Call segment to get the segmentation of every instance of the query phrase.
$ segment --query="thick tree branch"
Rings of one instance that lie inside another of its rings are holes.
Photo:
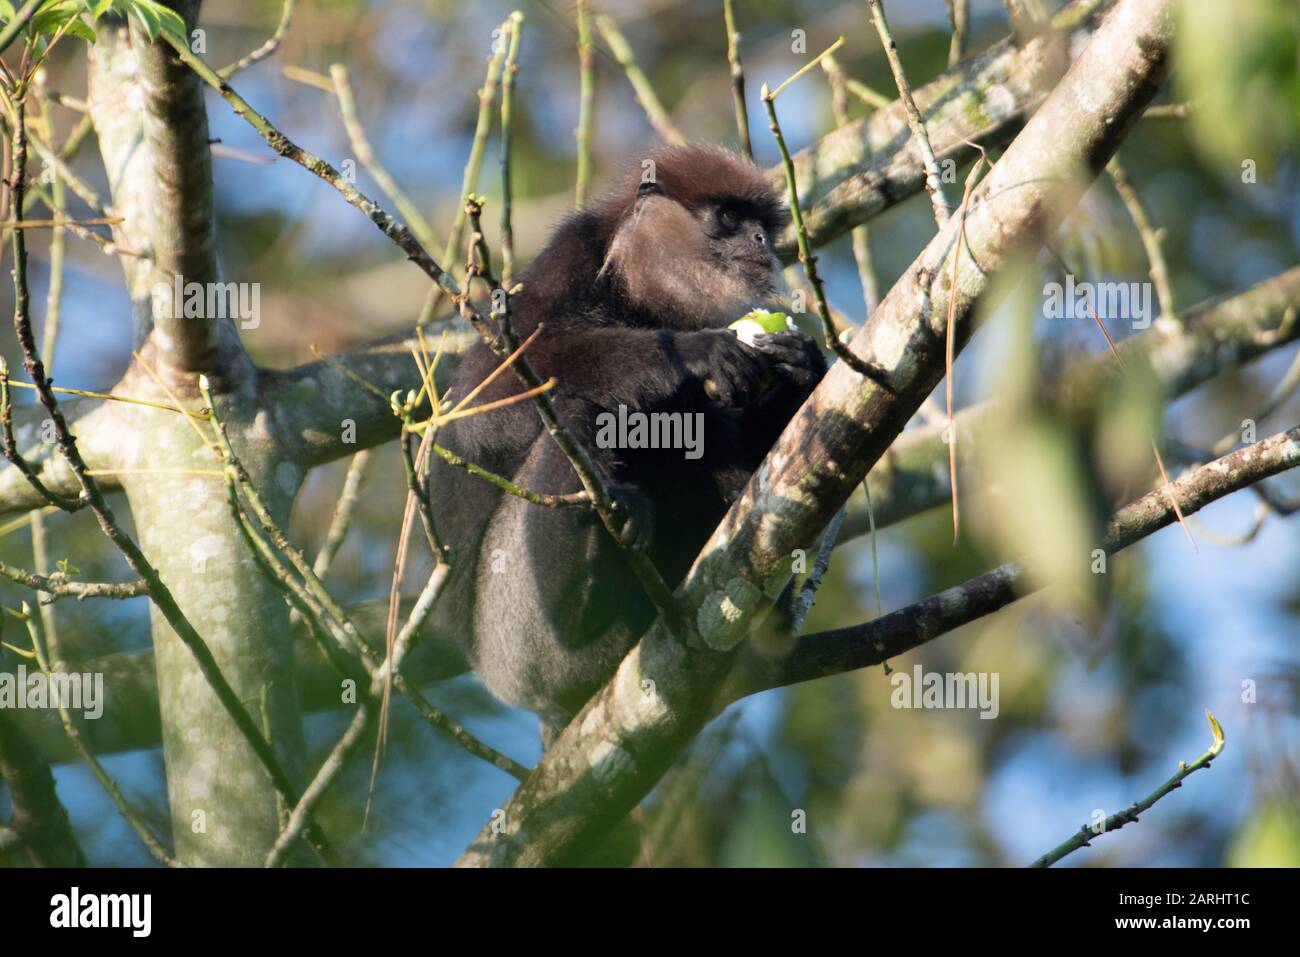
[[[50,867],[85,867],[84,855],[77,842],[66,812],[56,793],[54,780],[49,768],[41,756],[7,716],[0,712],[0,777],[8,786],[12,814],[8,829],[17,836],[35,864]]]
[[[1022,564],[1009,563],[887,615],[859,625],[801,637],[789,655],[736,682],[728,698],[739,698],[759,691],[881,664],[956,628],[987,615],[1033,591]],[[1300,466],[1300,426],[1274,435],[1193,470],[1174,480],[1167,488],[1156,489],[1119,510],[1110,521],[1101,547],[1111,555],[1177,521],[1169,496],[1176,500],[1184,516],[1194,514],[1210,503],[1277,474]],[[1080,562],[1091,562],[1090,553],[1078,556]]]
[[[568,726],[491,826],[485,828],[457,863],[464,865],[544,865],[573,860],[638,802],[703,725],[737,646],[791,577],[790,550],[809,546],[941,378],[944,366],[944,317],[955,316],[958,343],[965,343],[976,298],[985,291],[993,274],[1014,260],[1069,211],[1155,93],[1164,76],[1172,23],[1172,0],[1121,0],[1097,29],[1087,48],[973,195],[961,248],[954,248],[959,222],[953,219],[926,248],[853,340],[853,349],[883,372],[883,386],[837,363],[792,422],[702,552],[681,590],[682,605],[695,617],[703,647],[685,647],[658,622],[625,659],[616,674]],[[968,258],[957,288],[949,287],[949,255]]]
[[[1056,32],[1037,35],[1019,47],[1011,36],[911,92],[940,167],[949,158],[961,165],[977,153],[971,143],[989,147],[1007,143],[1043,100],[1092,35],[1109,0],[1073,0],[1052,19]],[[926,172],[917,140],[912,136],[904,103],[899,99],[861,119],[833,131],[793,157],[811,245],[819,247],[925,188]],[[777,245],[778,256],[788,263],[797,253],[793,229]],[[774,184],[784,183],[780,169],[770,172]]]
[[[1151,328],[1118,344],[1125,366],[1149,368],[1166,396],[1174,399],[1229,369],[1236,369],[1265,354],[1300,338],[1300,322],[1286,322],[1287,311],[1300,302],[1300,265],[1265,280],[1243,292],[1209,301],[1184,312],[1181,325],[1154,323]],[[942,439],[943,423],[904,431],[872,470],[867,479],[878,529],[948,502],[950,493],[948,446]],[[1058,397],[1068,408],[1079,409],[1096,401],[1117,380],[1118,372],[1113,356],[1105,350],[1069,364],[1057,384]],[[957,412],[954,427],[967,451],[978,446],[985,426],[994,420],[992,403],[982,403]],[[867,533],[869,526],[865,498],[856,496],[849,500],[841,542]]]

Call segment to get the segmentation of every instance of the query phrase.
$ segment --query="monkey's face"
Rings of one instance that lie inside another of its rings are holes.
[[[772,238],[760,212],[737,200],[725,200],[696,210],[695,216],[713,251],[718,268],[737,277],[756,294],[766,293],[772,284],[779,265],[772,251]]]
[[[769,305],[778,291],[778,263],[772,252],[771,224],[766,223],[762,211],[743,200],[726,198],[690,208],[657,191],[647,190],[640,194],[615,235],[605,266],[619,273],[625,292],[635,307],[653,317],[656,325],[685,329],[724,327],[755,307]]]

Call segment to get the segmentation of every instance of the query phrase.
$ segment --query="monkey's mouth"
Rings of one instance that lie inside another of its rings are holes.
[[[753,254],[736,254],[732,256],[732,262],[737,265],[752,269],[759,269],[765,272],[771,272],[775,264],[774,258],[769,253],[757,253]]]

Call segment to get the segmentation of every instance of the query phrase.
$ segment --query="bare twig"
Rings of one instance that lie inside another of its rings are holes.
[[[227,80],[236,73],[274,54],[282,43],[289,27],[296,0],[284,0],[280,19],[273,33],[263,44],[241,58],[218,71],[218,75]]]
[[[513,286],[514,262],[514,245],[512,219],[512,183],[511,170],[513,127],[513,92],[518,68],[517,64],[524,19],[522,12],[516,11],[510,17],[511,29],[509,47],[502,74],[500,167],[502,186],[501,239],[502,273],[502,287],[508,292]]]
[[[765,83],[760,94],[769,118],[769,125],[781,155],[786,177],[790,211],[795,227],[800,260],[814,293],[814,297],[826,344],[845,364],[857,372],[870,378],[876,375],[870,364],[855,354],[837,335],[825,296],[823,284],[816,267],[816,257],[812,254],[800,206],[794,168],[776,115],[775,102],[776,96],[795,79],[834,51],[844,41],[842,36],[824,52],[771,92]]]
[[[580,80],[579,103],[579,119],[575,134],[577,142],[577,164],[575,194],[575,208],[582,209],[586,207],[590,178],[594,116],[596,75],[594,67],[593,44],[591,32],[591,16],[589,0],[577,0],[578,52]]]
[[[399,212],[421,243],[430,249],[434,244],[433,232],[428,222],[409,199],[386,169],[376,159],[357,114],[355,101],[345,65],[336,63],[330,66],[330,74],[346,131],[358,160],[371,175],[384,193],[391,199]]]
[[[590,499],[585,491],[563,494],[547,494],[534,492],[517,486],[504,477],[483,468],[439,445],[435,444],[432,450],[449,464],[462,469],[485,480],[505,492],[542,507],[559,508],[583,506],[590,506]]]
[[[824,531],[813,567],[797,592],[793,601],[789,631],[794,634],[802,630],[804,623],[815,601],[815,597],[829,564],[845,514],[841,508]]]
[[[969,0],[947,0],[950,21],[952,28],[948,59],[948,66],[953,66],[960,62],[964,55],[965,43],[969,27]]]
[[[1092,840],[1102,834],[1117,830],[1127,824],[1137,822],[1139,815],[1150,809],[1156,802],[1181,786],[1183,780],[1195,771],[1210,767],[1212,760],[1218,757],[1225,745],[1224,733],[1219,723],[1211,712],[1207,710],[1206,715],[1212,730],[1213,740],[1211,745],[1203,754],[1190,764],[1180,761],[1178,771],[1163,784],[1145,798],[1106,818],[1100,825],[1085,824],[1070,838],[1029,865],[1034,868],[1044,868],[1049,867],[1074,851],[1090,845]]]
[[[350,462],[325,539],[313,563],[313,571],[319,577],[324,578],[347,535],[366,469],[370,460],[371,452],[364,450],[357,453]]]
[[[1117,192],[1128,211],[1140,236],[1149,264],[1149,274],[1156,291],[1160,309],[1159,321],[1178,322],[1168,270],[1162,247],[1164,230],[1152,227],[1138,193],[1132,185],[1117,155],[1107,164],[1107,171]]]
[[[509,43],[511,22],[508,18],[500,27],[501,34],[488,61],[485,82],[478,92],[479,107],[471,150],[464,169],[457,208],[443,253],[442,262],[454,265],[460,257],[466,224],[463,202],[476,191],[483,156],[492,121],[492,108]],[[429,292],[418,322],[424,324],[430,320],[448,293],[446,289],[436,282]]]
[[[100,582],[81,582],[69,581],[60,573],[49,575],[42,573],[35,573],[0,562],[0,575],[16,583],[32,590],[46,593],[55,597],[74,597],[80,600],[90,598],[126,599],[148,595],[148,587],[143,579],[122,583]]]
[[[948,203],[943,193],[938,164],[921,116],[917,108],[894,41],[886,20],[881,0],[868,0],[874,24],[879,35],[914,137],[921,155],[925,174],[925,186],[930,195],[935,221],[941,230],[950,216]]]
[[[745,100],[745,80],[740,51],[741,36],[736,27],[734,13],[734,0],[724,0],[724,20],[727,33],[727,51],[731,80],[731,86],[735,110],[737,129],[742,149],[745,155],[753,159],[753,150],[750,135],[747,108]]]
[[[1264,421],[1286,402],[1300,386],[1300,350],[1297,350],[1287,370],[1261,406],[1251,417],[1257,423]],[[1224,435],[1212,448],[1214,455],[1222,455],[1237,445],[1242,439],[1241,430],[1232,430]]]
[[[668,113],[656,94],[649,80],[638,64],[628,42],[615,23],[608,15],[596,15],[595,21],[597,28],[609,46],[615,58],[623,68],[638,100],[652,126],[666,142],[676,144],[685,143],[684,139],[669,117]]]
[[[980,148],[981,155],[968,175],[960,208],[956,248],[953,257],[950,284],[954,291],[949,300],[945,340],[945,394],[949,449],[949,459],[954,545],[958,538],[960,527],[958,484],[958,474],[956,466],[957,433],[954,414],[955,308],[959,266],[962,256],[965,240],[965,230],[971,193],[987,155]]]
[[[864,224],[854,227],[851,233],[852,249],[862,288],[865,308],[865,316],[869,317],[879,301],[879,284],[870,251],[868,227]],[[832,93],[832,109],[837,128],[842,127],[849,122],[846,99],[847,91],[847,78],[833,55],[822,60],[822,67],[828,78]]]
[[[803,636],[791,653],[759,675],[742,678],[727,696],[729,701],[758,691],[881,664],[960,626],[990,614],[1031,591],[1023,565],[1011,562],[889,614],[861,624]],[[1274,435],[1185,473],[1166,489],[1152,491],[1115,512],[1099,545],[1109,556],[1178,521],[1178,515],[1192,515],[1209,504],[1287,470],[1300,467],[1300,427]]]

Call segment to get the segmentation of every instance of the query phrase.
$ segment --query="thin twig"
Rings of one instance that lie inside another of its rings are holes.
[[[1261,406],[1252,417],[1256,423],[1264,421],[1295,393],[1300,384],[1300,350],[1297,350],[1287,370]],[[1226,434],[1212,446],[1213,456],[1223,455],[1237,445],[1242,439],[1240,430],[1233,430]]]
[[[952,28],[948,59],[949,68],[955,65],[964,57],[965,43],[969,29],[969,0],[947,0],[950,21]]]
[[[852,250],[857,267],[866,310],[865,314],[869,319],[879,301],[879,285],[870,250],[869,230],[866,224],[861,224],[853,228],[851,234]],[[837,128],[841,128],[849,122],[846,98],[847,94],[846,77],[836,59],[832,54],[822,60],[822,67],[827,76],[832,92],[832,111]],[[870,156],[870,145],[864,138],[865,156]]]
[[[71,219],[50,219],[7,221],[0,223],[0,228],[9,229],[22,229],[53,228],[57,230],[69,227],[78,226],[86,227],[100,225],[111,225],[123,222],[123,218],[119,216],[79,220]]]
[[[48,575],[44,573],[35,573],[0,562],[0,575],[31,590],[46,593],[56,597],[74,597],[79,600],[91,598],[126,599],[148,595],[147,584],[141,579],[129,582],[83,582],[69,581],[61,574]]]
[[[1142,119],[1184,119],[1188,117],[1195,107],[1193,101],[1173,104],[1161,104],[1148,107],[1142,114]]]
[[[628,42],[615,23],[609,16],[602,14],[595,18],[596,26],[609,46],[615,58],[622,67],[651,125],[666,142],[680,144],[685,142],[654,90],[649,80],[638,64]]]
[[[343,485],[325,539],[313,563],[313,571],[319,577],[324,578],[347,535],[366,469],[372,456],[369,450],[363,450],[356,453],[350,461]]]
[[[797,633],[802,630],[805,621],[815,601],[815,597],[829,564],[846,511],[842,508],[837,511],[824,531],[819,545],[819,549],[813,567],[799,589],[793,602],[791,617],[790,632]]]
[[[949,444],[949,463],[953,526],[953,543],[957,541],[960,528],[958,477],[956,462],[957,434],[954,413],[955,312],[959,264],[965,244],[965,227],[971,193],[979,173],[988,157],[982,148],[978,147],[981,154],[968,175],[960,208],[960,216],[950,281],[950,290],[945,339],[945,387],[946,409]]]
[[[289,27],[296,0],[284,0],[280,19],[272,35],[260,46],[233,63],[216,72],[224,79],[228,79],[236,73],[274,54],[281,44]]]
[[[812,254],[807,231],[800,206],[793,162],[780,127],[775,108],[775,97],[796,77],[792,77],[772,92],[763,84],[761,98],[769,118],[769,125],[781,155],[786,178],[791,216],[796,232],[799,259],[812,288],[827,347],[851,368],[874,381],[876,374],[869,364],[854,353],[837,335],[825,296],[823,284],[816,267],[816,257]],[[843,41],[842,37],[826,51],[794,75],[800,75],[830,53]]]
[[[464,470],[485,480],[505,492],[542,507],[558,508],[590,506],[590,499],[585,491],[563,494],[544,494],[521,488],[502,476],[487,470],[471,462],[439,445],[433,444],[433,451],[449,464]]]
[[[502,186],[502,209],[500,222],[502,267],[502,287],[507,290],[513,287],[514,258],[514,245],[512,221],[512,183],[511,170],[513,127],[513,93],[518,68],[517,64],[524,18],[522,12],[516,11],[510,16],[511,28],[509,49],[503,68],[500,116],[501,128],[500,167]]]
[[[724,0],[724,20],[727,33],[727,51],[731,80],[731,86],[735,110],[737,129],[742,149],[745,155],[752,159],[753,154],[745,96],[745,79],[740,50],[741,36],[736,28],[733,5],[734,0]]]
[[[470,153],[464,168],[459,196],[462,203],[458,203],[441,261],[454,265],[460,255],[466,224],[463,202],[476,191],[486,145],[492,122],[492,109],[509,42],[510,19],[506,19],[500,27],[501,34],[488,62],[484,83],[478,92],[479,108]],[[422,325],[430,321],[448,291],[436,282],[428,294],[417,325]]]
[[[950,215],[949,207],[943,192],[937,161],[921,116],[914,101],[911,90],[900,60],[895,42],[887,24],[881,0],[868,0],[874,24],[879,35],[914,137],[917,142],[925,172],[925,187],[930,196],[935,220],[939,229],[943,228]]]
[[[596,76],[594,67],[593,44],[590,21],[591,17],[589,0],[577,0],[578,41],[577,46],[580,78],[579,107],[579,118],[575,134],[577,142],[577,163],[575,193],[575,208],[580,210],[586,207],[591,173],[592,137],[594,118]]]
[[[350,144],[360,163],[371,175],[384,194],[392,200],[398,211],[422,244],[430,249],[434,244],[434,235],[431,227],[415,205],[408,198],[387,170],[377,160],[358,117],[355,102],[346,67],[338,62],[330,66],[330,75]]]
[[[1137,192],[1132,185],[1116,154],[1107,164],[1106,169],[1118,194],[1128,211],[1138,232],[1149,263],[1149,274],[1155,288],[1160,308],[1159,321],[1178,322],[1167,266],[1162,247],[1163,229],[1157,229],[1153,227]]]
[[[1179,762],[1179,768],[1176,773],[1148,796],[1117,813],[1106,818],[1099,827],[1087,823],[1067,840],[1033,862],[1029,867],[1038,868],[1049,867],[1074,851],[1089,846],[1094,838],[1135,822],[1159,800],[1181,786],[1183,780],[1191,774],[1201,769],[1210,767],[1211,763],[1223,750],[1225,743],[1223,730],[1213,714],[1207,710],[1206,715],[1212,730],[1213,740],[1211,745],[1203,754],[1190,764]]]

